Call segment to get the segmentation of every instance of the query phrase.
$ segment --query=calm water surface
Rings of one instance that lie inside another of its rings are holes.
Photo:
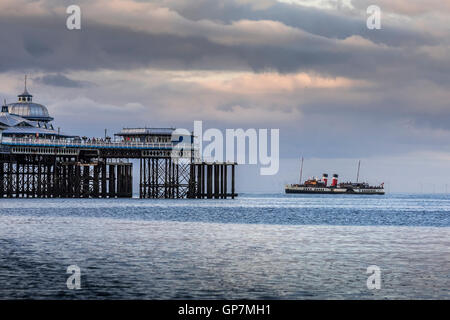
[[[350,299],[450,298],[450,196],[436,195],[393,195],[379,196],[243,195],[235,200],[44,199],[0,199],[0,299],[18,298],[95,299],[195,299],[201,298],[250,299]],[[68,290],[66,286],[66,267],[77,264],[81,269],[81,290]],[[366,269],[371,264],[381,268],[382,286],[380,290],[368,290]]]

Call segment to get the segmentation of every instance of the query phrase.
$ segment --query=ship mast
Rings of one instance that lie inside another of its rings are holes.
[[[356,181],[358,184],[359,180],[360,166],[360,162],[361,162],[359,159],[358,163],[357,176]]]
[[[302,156],[301,160],[301,164],[300,175],[300,179],[299,184],[303,183],[302,182],[302,176],[303,166],[303,162],[304,160]]]

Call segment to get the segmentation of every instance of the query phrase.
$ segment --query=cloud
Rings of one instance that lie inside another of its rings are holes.
[[[213,42],[201,36],[191,37],[141,32],[117,27],[93,24],[80,32],[71,32],[63,28],[56,20],[36,18],[27,18],[25,23],[22,19],[7,18],[0,21],[0,37],[9,49],[0,51],[0,70],[37,70],[60,73],[71,70],[114,69],[133,69],[150,66],[154,68],[178,70],[251,70],[259,72],[274,70],[285,73],[308,72],[312,71],[333,76],[367,78],[378,77],[386,69],[407,70],[421,76],[428,74],[431,80],[436,70],[442,76],[448,74],[446,82],[450,74],[441,71],[450,70],[450,62],[440,59],[435,68],[423,67],[423,60],[434,63],[433,47],[428,47],[428,51],[411,51],[387,48],[357,37],[338,40],[313,36],[300,32],[291,36],[298,37],[298,41],[289,42],[285,45],[266,44],[226,44],[228,38],[222,38],[223,43]],[[397,78],[402,77],[402,72],[393,72],[392,76]],[[14,38],[7,32],[11,29],[15,30]],[[415,70],[408,67],[415,64]],[[348,39],[360,39],[359,42]]]
[[[278,21],[287,26],[299,29],[312,34],[328,38],[343,39],[353,36],[360,36],[376,43],[380,43],[392,46],[399,46],[429,44],[435,44],[440,41],[429,33],[424,31],[423,23],[415,23],[416,19],[412,20],[405,17],[382,15],[383,29],[376,32],[366,29],[367,8],[373,1],[368,4],[362,5],[355,8],[351,5],[347,6],[338,6],[339,1],[321,1],[330,3],[325,5],[326,10],[304,5],[309,1],[291,1],[295,4],[273,1],[270,7],[258,10],[249,5],[230,0],[219,0],[213,1],[203,0],[187,2],[177,0],[164,3],[182,16],[195,21],[207,20],[220,21],[224,23],[231,23],[237,20],[265,20]],[[430,17],[424,21],[428,25],[434,21],[434,17]]]
[[[35,80],[44,84],[47,85],[55,86],[60,87],[75,88],[79,88],[84,87],[88,85],[92,85],[90,82],[86,81],[80,81],[71,79],[61,74],[49,74],[39,77],[38,76]]]
[[[182,81],[199,84],[206,89],[218,92],[223,92],[236,95],[263,95],[284,94],[291,93],[298,90],[308,88],[324,89],[329,88],[341,88],[368,85],[362,81],[357,81],[341,77],[331,78],[307,73],[287,74],[282,74],[274,72],[255,73],[247,72],[233,73],[226,77],[220,77],[213,73],[202,74],[192,77],[184,77],[178,80],[174,78],[174,81]]]
[[[425,1],[421,0],[398,0],[394,1],[386,0],[353,0],[352,3],[355,7],[363,9],[367,8],[370,5],[376,4],[384,11],[400,14],[411,16],[422,15],[432,12],[445,12],[450,13],[450,3],[445,1],[435,0],[429,0]]]
[[[212,20],[215,16],[192,20],[175,10],[167,7],[159,7],[157,3],[145,3],[128,0],[82,2],[83,28],[80,32],[71,32],[65,29],[63,7],[57,5],[44,16],[40,14],[20,16],[15,15],[2,17],[0,36],[8,50],[0,51],[0,70],[27,69],[31,68],[56,72],[105,68],[110,69],[125,69],[151,66],[163,69],[191,69],[253,70],[259,72],[273,69],[282,72],[314,71],[334,76],[367,78],[377,76],[378,61],[383,61],[382,68],[393,69],[412,64],[421,67],[421,59],[432,62],[435,58],[433,38],[414,33],[408,35],[395,29],[378,32],[371,32],[365,28],[365,21],[360,19],[348,24],[351,19],[337,15],[325,14],[316,9],[276,3],[266,9],[254,9],[246,2],[236,4],[230,15],[243,6],[244,14],[237,14],[236,20]],[[450,70],[450,62],[440,59],[439,69]],[[410,47],[418,41],[429,49],[425,50]],[[311,25],[299,23],[311,16],[315,22]],[[435,70],[424,68],[416,73],[424,74]],[[333,30],[341,33],[333,35],[320,30]],[[44,7],[49,5],[50,1],[42,1]],[[14,37],[6,30],[15,30]],[[326,29],[320,21],[326,21]],[[359,33],[354,31],[360,29],[365,32]],[[408,37],[415,40],[405,42]],[[399,76],[399,72],[393,74]]]

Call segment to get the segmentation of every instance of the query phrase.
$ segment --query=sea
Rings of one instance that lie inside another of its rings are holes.
[[[241,194],[236,199],[214,200],[90,199],[0,199],[0,299],[450,299],[450,195],[388,194],[384,196],[252,194]],[[75,267],[79,272],[72,273]]]

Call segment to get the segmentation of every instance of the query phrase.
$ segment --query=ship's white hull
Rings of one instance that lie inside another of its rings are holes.
[[[373,188],[369,189],[361,188],[356,188],[354,189],[349,191],[348,193],[366,194],[377,194],[381,195],[385,194],[385,190],[381,188]]]

